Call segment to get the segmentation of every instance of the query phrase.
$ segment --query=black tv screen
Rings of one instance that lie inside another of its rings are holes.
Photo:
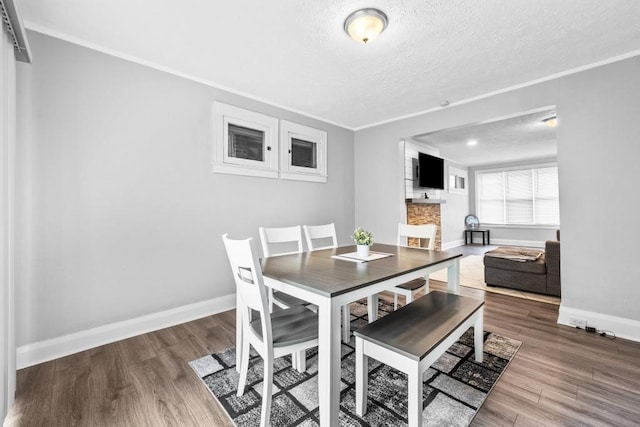
[[[444,188],[444,159],[423,153],[419,153],[418,186],[424,188],[438,189],[443,190]]]

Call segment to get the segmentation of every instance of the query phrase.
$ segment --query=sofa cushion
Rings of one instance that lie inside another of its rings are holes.
[[[500,257],[500,253],[511,254],[513,253],[513,248],[506,248],[501,247],[487,252],[484,257],[484,265],[487,267],[506,270],[523,272],[537,274],[546,274],[546,263],[545,254],[543,253],[534,261],[523,261]]]

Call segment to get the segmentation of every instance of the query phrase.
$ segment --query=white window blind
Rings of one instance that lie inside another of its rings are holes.
[[[477,209],[480,220],[484,223],[512,225],[559,225],[559,207],[558,170],[557,166],[546,166],[544,167],[532,167],[524,169],[514,169],[499,171],[478,172],[476,180]]]

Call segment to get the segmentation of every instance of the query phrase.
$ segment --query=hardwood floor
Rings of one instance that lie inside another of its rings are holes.
[[[223,411],[187,364],[191,360],[233,346],[235,337],[235,312],[231,311],[100,347],[18,371],[17,399],[6,421],[7,426],[233,426]],[[640,424],[640,344],[619,339],[614,340],[556,324],[558,306],[501,295],[463,287],[461,294],[485,299],[485,329],[522,341],[523,345],[473,421],[472,426],[631,426]],[[445,286],[437,283],[431,288],[444,290]]]

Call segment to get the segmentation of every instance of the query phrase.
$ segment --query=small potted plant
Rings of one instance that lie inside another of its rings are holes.
[[[352,236],[357,246],[357,255],[361,258],[365,258],[369,256],[369,251],[370,247],[373,243],[373,236],[371,232],[365,230],[360,227],[358,227],[354,232]]]

